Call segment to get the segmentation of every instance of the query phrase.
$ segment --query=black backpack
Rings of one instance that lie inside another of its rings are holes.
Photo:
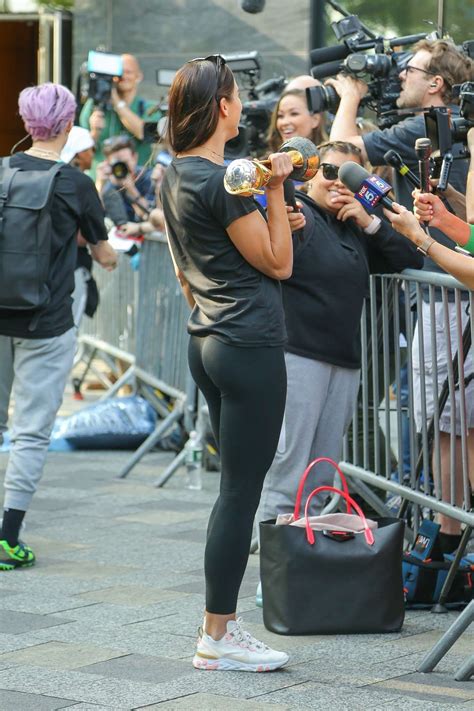
[[[51,253],[51,205],[55,180],[58,173],[64,164],[60,162],[46,171],[40,170],[22,170],[10,167],[10,158],[3,158],[0,168],[0,308],[16,311],[42,309],[50,301],[50,290],[48,283]]]

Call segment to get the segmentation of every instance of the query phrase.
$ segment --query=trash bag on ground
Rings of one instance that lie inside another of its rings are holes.
[[[76,449],[136,449],[154,430],[157,417],[155,411],[145,399],[137,396],[129,396],[106,399],[86,407],[70,416],[58,419],[55,437],[67,440]]]

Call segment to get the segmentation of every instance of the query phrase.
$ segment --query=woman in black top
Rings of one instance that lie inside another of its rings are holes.
[[[275,453],[284,410],[286,385],[283,345],[286,336],[279,280],[289,278],[292,268],[292,243],[283,194],[283,182],[293,169],[288,154],[270,155],[273,177],[267,188],[267,221],[262,217],[253,198],[229,195],[224,189],[224,143],[237,135],[241,109],[238,88],[230,70],[219,55],[189,61],[177,73],[169,95],[169,139],[176,156],[166,172],[162,189],[162,201],[171,251],[179,281],[191,307],[189,361],[193,377],[207,400],[213,432],[219,447],[222,468],[220,492],[209,521],[205,556],[206,612],[193,663],[196,668],[268,671],[281,667],[289,659],[285,653],[273,651],[244,631],[235,616],[238,592],[247,563],[254,516],[258,506],[263,480]]]
[[[352,418],[359,386],[361,359],[360,323],[364,299],[368,294],[369,274],[397,272],[405,268],[422,268],[423,258],[412,245],[404,242],[388,223],[368,214],[354,196],[338,179],[338,168],[348,160],[362,163],[361,151],[351,143],[336,141],[319,145],[321,163],[318,172],[308,185],[308,194],[298,193],[306,223],[302,235],[294,240],[294,265],[292,277],[284,282],[282,290],[288,337],[285,356],[288,382],[286,407],[281,435],[276,454],[265,482],[257,518],[261,522],[292,511],[299,479],[308,463],[318,455],[338,461],[342,450],[343,436]],[[323,462],[318,470],[318,485],[332,483],[334,470]],[[290,217],[294,227],[301,227],[302,216],[296,214]]]

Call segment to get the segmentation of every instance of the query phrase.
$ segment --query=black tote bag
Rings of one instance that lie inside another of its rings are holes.
[[[266,628],[274,633],[287,635],[372,633],[395,632],[401,629],[404,618],[404,598],[402,578],[402,564],[404,521],[394,518],[377,518],[378,529],[370,530],[359,506],[346,492],[347,485],[337,465],[333,463],[342,478],[344,491],[330,487],[317,487],[308,497],[305,508],[306,526],[276,525],[275,520],[260,522],[260,564],[263,599],[263,617]],[[364,533],[349,535],[336,535],[330,532],[313,532],[307,520],[311,498],[322,491],[331,491],[340,495],[346,502],[366,523]],[[298,491],[295,519],[299,518],[299,504],[305,479],[313,462],[304,473]]]

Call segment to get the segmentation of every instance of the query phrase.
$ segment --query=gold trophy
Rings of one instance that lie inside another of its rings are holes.
[[[263,187],[268,183],[272,176],[270,160],[262,160],[236,159],[228,165],[224,179],[224,185],[227,192],[234,195],[250,196],[256,194],[264,194]],[[300,137],[293,137],[287,141],[280,147],[279,152],[285,152],[289,154],[294,168],[289,177],[294,180],[305,182],[311,179],[317,172],[320,160],[319,153],[315,145],[308,139]]]

